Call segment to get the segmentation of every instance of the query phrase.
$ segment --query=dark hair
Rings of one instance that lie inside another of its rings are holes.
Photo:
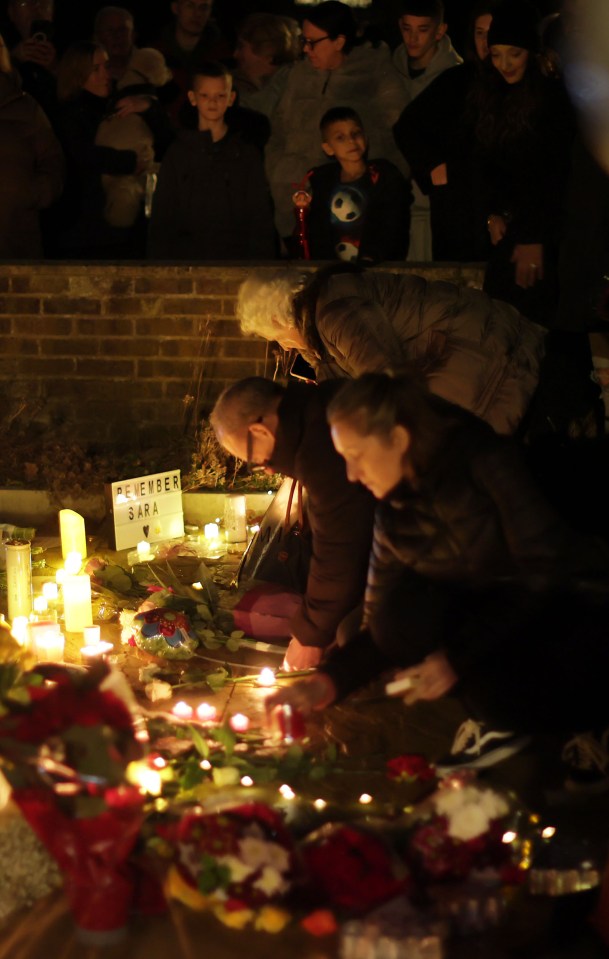
[[[480,62],[476,51],[475,42],[475,25],[478,18],[484,15],[492,15],[497,4],[498,0],[479,0],[472,9],[469,17],[464,46],[464,59],[471,62]]]
[[[107,56],[105,49],[100,43],[87,41],[73,43],[65,52],[58,66],[57,83],[57,96],[60,101],[68,101],[77,98],[94,68],[94,58],[97,52],[103,52]]]
[[[324,138],[330,126],[338,122],[350,120],[358,124],[363,128],[363,124],[360,117],[356,111],[349,107],[343,107],[340,106],[332,108],[325,112],[320,121],[320,132]]]
[[[193,66],[190,73],[190,89],[193,89],[195,80],[199,77],[212,78],[223,78],[232,83],[232,73],[224,64],[217,61],[201,61]]]
[[[408,15],[418,17],[428,17],[440,23],[444,23],[445,13],[445,9],[443,0],[401,0],[399,8],[399,18]]]
[[[394,377],[378,373],[367,373],[354,380],[346,381],[329,403],[327,410],[327,419],[331,425],[338,421],[348,420],[355,430],[362,436],[374,435],[380,439],[388,439],[394,426],[400,425],[407,429],[410,435],[408,458],[417,474],[421,475],[443,442],[444,429],[454,421],[451,413],[455,408],[429,392],[424,377],[414,372]]]
[[[345,39],[343,51],[346,55],[357,42],[357,24],[351,9],[348,5],[337,0],[326,0],[307,11],[304,19],[320,29],[325,31],[332,41],[343,35]]]
[[[474,125],[477,141],[485,148],[496,148],[512,142],[535,129],[539,115],[544,105],[544,85],[546,81],[537,56],[530,52],[522,81],[506,90],[506,84],[490,60],[481,63],[478,80],[467,95],[466,118]]]

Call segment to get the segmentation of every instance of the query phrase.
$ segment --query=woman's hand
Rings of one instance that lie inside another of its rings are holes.
[[[298,641],[295,637],[292,637],[287,649],[281,669],[285,672],[305,670],[306,669],[312,669],[319,665],[323,652],[323,648],[312,646],[305,646]]]
[[[325,708],[336,699],[336,688],[331,678],[323,673],[316,673],[309,677],[279,688],[268,696],[265,701],[267,720],[276,707],[287,703],[305,715]]]
[[[487,220],[487,225],[489,232],[492,245],[495,246],[505,237],[507,230],[507,224],[506,220],[503,216],[496,214],[491,214]]]
[[[397,673],[394,679],[398,680],[408,677],[413,681],[413,688],[407,692],[403,699],[406,704],[410,705],[419,700],[434,700],[446,694],[457,683],[458,677],[443,652],[438,651],[431,654],[421,663],[415,666]]]
[[[518,286],[525,289],[532,287],[537,282],[543,279],[544,274],[543,251],[543,244],[516,244],[510,260],[515,264],[515,281]]]
[[[117,117],[126,117],[135,113],[141,113],[149,109],[151,102],[150,98],[145,96],[127,96],[122,98],[116,103],[115,110],[113,115]]]

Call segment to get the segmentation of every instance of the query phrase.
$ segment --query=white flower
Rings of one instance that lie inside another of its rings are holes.
[[[161,680],[154,680],[145,686],[145,692],[147,697],[153,702],[168,699],[173,695],[173,687],[168,683]]]
[[[272,867],[268,866],[263,869],[261,876],[253,883],[255,888],[260,889],[266,896],[271,897],[287,891],[288,885],[278,871]]]
[[[480,800],[481,804],[485,811],[489,819],[498,819],[508,814],[509,808],[505,798],[489,789],[482,791]]]
[[[140,668],[138,674],[139,682],[143,684],[149,682],[153,679],[155,675],[159,673],[161,668],[158,664],[151,664],[144,667]]]
[[[255,868],[263,867],[268,865],[281,872],[289,871],[290,859],[288,852],[279,844],[249,837],[239,841],[240,852],[244,861],[248,862]]]
[[[231,878],[231,882],[239,883],[247,879],[255,870],[249,865],[243,862],[235,856],[231,855],[227,855],[217,857],[217,861],[218,865],[227,867],[230,873]]]
[[[452,838],[465,841],[475,838],[483,834],[488,830],[489,824],[489,819],[480,805],[468,803],[453,813],[448,820],[448,833]]]

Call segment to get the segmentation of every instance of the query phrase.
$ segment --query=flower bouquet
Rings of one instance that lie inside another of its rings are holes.
[[[183,815],[176,823],[158,827],[157,835],[148,845],[170,861],[165,887],[167,897],[178,900],[197,911],[210,910],[228,927],[240,929],[252,924],[257,930],[279,932],[292,917],[281,905],[293,886],[297,873],[295,853],[291,837],[280,816],[272,808],[261,803],[248,803],[212,813],[196,811]]]
[[[404,855],[420,886],[437,905],[441,913],[450,919],[458,932],[480,931],[498,922],[505,908],[507,888],[520,885],[526,877],[525,869],[530,865],[522,854],[520,828],[521,813],[511,798],[488,787],[477,784],[470,776],[456,775],[443,780],[440,787],[415,813],[413,828],[409,831]]]
[[[12,798],[39,839],[56,860],[63,875],[65,889],[82,941],[98,943],[113,942],[124,933],[133,893],[133,883],[128,861],[141,827],[143,800],[139,790],[125,784],[125,766],[141,753],[129,709],[112,689],[111,670],[102,662],[86,672],[53,665],[38,666],[35,672],[19,674],[8,691],[3,685],[0,706],[0,763],[12,789]]]

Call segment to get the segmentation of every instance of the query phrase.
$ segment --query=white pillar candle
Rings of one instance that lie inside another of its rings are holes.
[[[7,595],[8,605],[8,616],[11,621],[20,616],[29,616],[32,610],[32,585],[31,562],[31,547],[29,541],[8,541],[5,546],[6,552]]]
[[[70,632],[83,632],[84,628],[92,625],[92,615],[90,577],[86,574],[78,575],[66,574],[63,585],[65,629]]]
[[[247,538],[246,517],[246,501],[245,496],[238,494],[228,494],[225,498],[225,507],[224,518],[226,538],[229,543],[237,543],[246,542]]]
[[[29,616],[16,616],[11,622],[11,634],[21,646],[29,646]]]
[[[87,556],[87,550],[85,528],[84,520],[82,516],[74,511],[69,509],[64,509],[59,511],[59,519],[62,554],[65,561],[69,553],[74,552],[80,553],[82,558]]]
[[[74,575],[80,572],[82,565],[82,553],[74,551],[69,553],[65,559],[65,563],[64,564],[66,573]]]

